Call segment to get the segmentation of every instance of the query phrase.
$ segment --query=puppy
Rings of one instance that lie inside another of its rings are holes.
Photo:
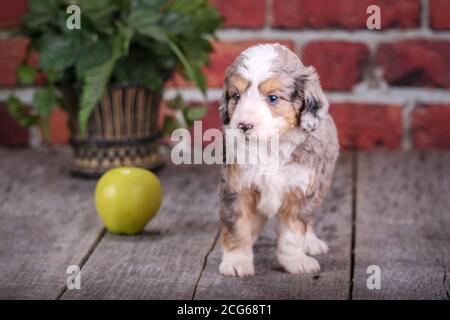
[[[276,154],[279,160],[278,166],[269,173],[258,164],[226,163],[223,168],[220,186],[221,203],[220,207],[222,259],[219,269],[222,275],[243,277],[254,275],[253,251],[252,246],[268,218],[276,217],[278,221],[277,258],[282,267],[288,272],[294,274],[319,272],[319,263],[311,256],[326,253],[328,249],[327,245],[315,235],[313,214],[324,198],[330,186],[335,165],[339,152],[339,145],[335,125],[328,111],[329,104],[320,86],[318,75],[313,67],[305,67],[297,56],[286,47],[278,44],[260,44],[247,49],[240,54],[226,72],[220,112],[225,129],[246,137],[244,141],[255,139],[270,141],[276,137],[279,142]],[[230,145],[225,140],[225,153],[229,152]]]

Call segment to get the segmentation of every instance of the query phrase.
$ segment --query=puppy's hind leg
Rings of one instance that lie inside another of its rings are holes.
[[[294,274],[307,273],[314,273],[320,271],[320,266],[317,260],[307,255],[304,249],[305,237],[307,229],[305,223],[298,218],[299,206],[287,204],[280,210],[279,219],[279,224],[277,246],[277,257],[279,262],[287,272]]]
[[[255,214],[251,216],[252,228],[252,240],[253,244],[255,243],[262,231],[267,221],[267,217],[263,215],[257,214]]]
[[[306,231],[303,246],[304,252],[310,255],[318,255],[327,253],[329,249],[326,243],[318,238],[315,234],[313,228],[313,224],[314,223],[310,222],[307,224]]]

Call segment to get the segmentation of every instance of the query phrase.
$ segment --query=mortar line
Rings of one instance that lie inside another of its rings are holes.
[[[430,31],[429,14],[429,0],[421,0],[420,7],[421,5],[420,12],[420,25],[423,30]]]
[[[273,4],[273,0],[265,0],[265,21],[264,28],[268,30],[272,29],[271,28],[271,25],[273,20],[272,9]]]
[[[265,26],[260,29],[248,29],[230,28],[219,30],[217,33],[219,39],[223,41],[241,41],[257,39],[278,40],[291,40],[301,47],[312,41],[326,41],[337,40],[357,42],[361,42],[370,45],[374,43],[387,42],[394,42],[419,38],[426,38],[430,40],[450,40],[450,31],[434,30],[428,27],[424,27],[420,26],[414,29],[386,29],[381,32],[376,32],[369,30],[360,29],[355,31],[342,29],[304,29],[300,30],[292,29],[278,29]]]
[[[405,103],[403,109],[402,108],[402,113],[403,133],[402,131],[403,137],[401,142],[401,146],[402,150],[408,150],[412,149],[412,138],[411,133],[412,135],[411,120],[411,115],[415,108],[417,103],[415,100],[410,100]]]

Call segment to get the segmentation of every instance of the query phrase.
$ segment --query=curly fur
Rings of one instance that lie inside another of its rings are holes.
[[[277,217],[279,223],[277,246],[277,259],[287,272],[293,273],[316,272],[320,269],[318,262],[310,256],[327,252],[328,248],[324,242],[317,238],[313,231],[314,213],[324,198],[330,186],[335,165],[339,152],[339,147],[336,130],[333,120],[328,112],[329,104],[321,88],[318,76],[313,67],[305,67],[297,56],[286,47],[276,44],[265,44],[252,47],[241,53],[227,70],[220,110],[225,128],[251,139],[271,140],[275,135],[279,138],[279,165],[270,172],[264,170],[257,164],[225,164],[220,185],[221,201],[220,216],[222,225],[221,236],[223,255],[220,271],[224,275],[244,277],[254,274],[252,246],[257,236],[261,231],[267,218]],[[251,130],[242,133],[239,126],[243,123],[251,124]],[[275,104],[268,103],[266,96],[275,95],[279,98]],[[235,98],[238,92],[240,99]]]

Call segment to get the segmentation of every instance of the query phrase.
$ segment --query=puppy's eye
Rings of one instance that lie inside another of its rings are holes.
[[[240,98],[240,94],[241,93],[237,92],[233,94],[232,97],[235,101],[238,101]]]
[[[272,104],[276,103],[278,101],[279,97],[275,95],[269,95],[267,98],[268,102]]]

